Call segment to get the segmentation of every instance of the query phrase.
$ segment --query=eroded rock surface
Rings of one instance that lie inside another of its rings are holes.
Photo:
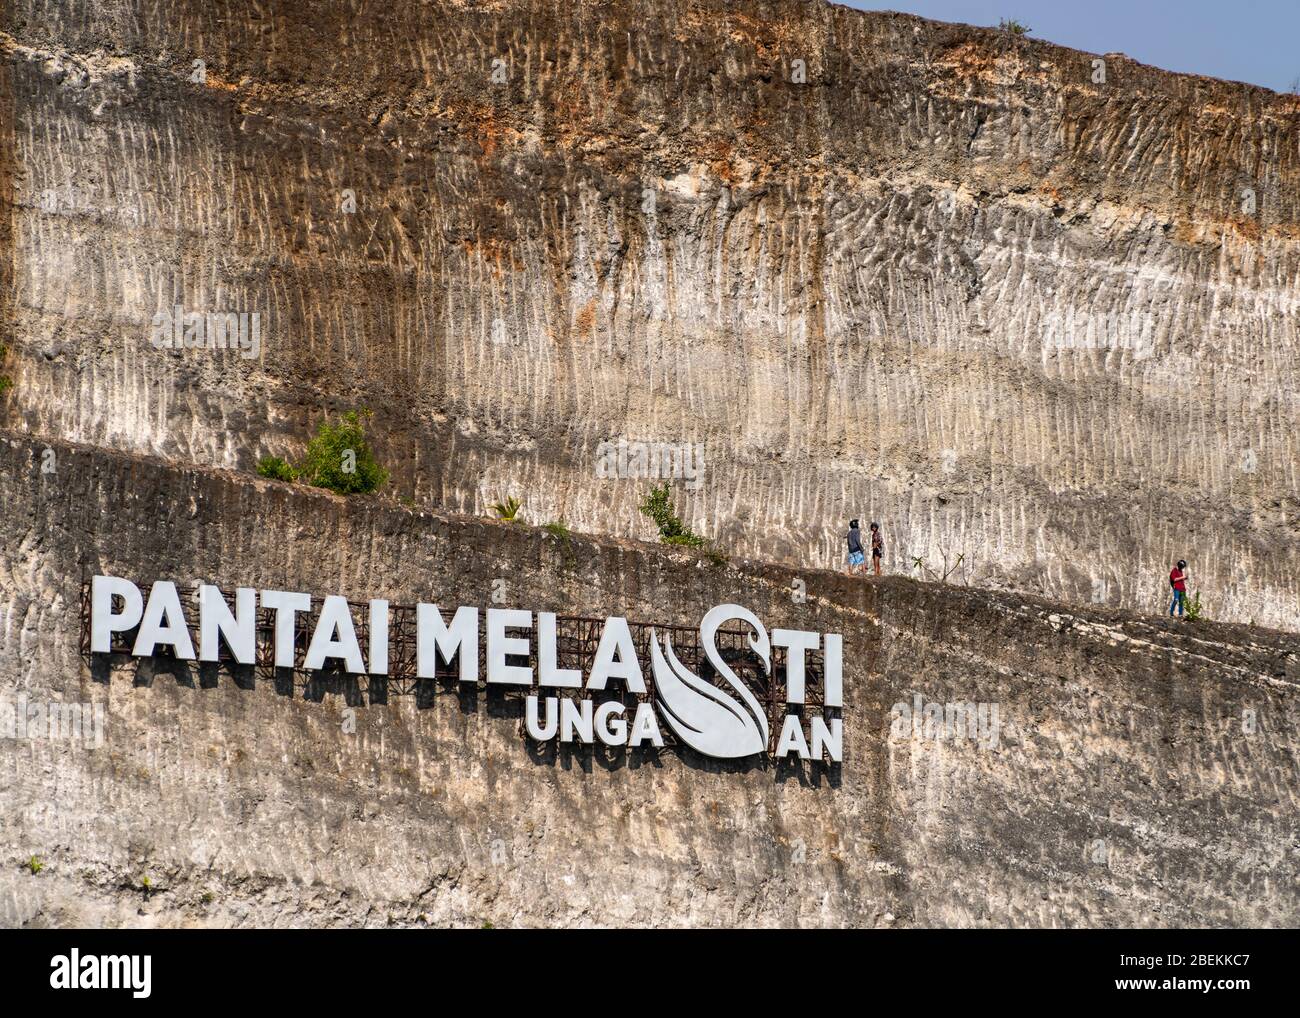
[[[15,388],[4,408],[10,424],[34,434],[248,471],[263,453],[297,455],[323,412],[368,404],[397,491],[433,508],[474,512],[506,493],[521,496],[534,523],[561,517],[585,531],[647,537],[635,504],[647,481],[614,484],[597,475],[601,440],[704,443],[703,484],[677,493],[690,523],[736,553],[822,568],[837,564],[847,516],[884,520],[893,572],[963,556],[962,578],[1086,602],[1153,608],[1163,596],[1170,562],[1186,557],[1215,617],[1294,629],[1300,622],[1297,401],[1300,390],[1300,99],[1242,85],[1192,77],[978,29],[805,2],[578,2],[246,4],[10,0],[5,35],[4,162]],[[154,349],[148,341],[156,311],[259,313],[259,355]]]
[[[794,599],[790,570],[742,560],[718,565],[694,553],[427,512],[59,443],[48,446],[9,432],[0,442],[0,686],[5,698],[105,704],[104,744],[97,749],[49,739],[0,740],[0,920],[7,925],[791,925],[1294,926],[1300,917],[1296,771],[1300,637],[1245,626],[1175,623],[1116,610],[1080,609],[1009,593],[805,571],[806,601]],[[845,758],[842,766],[712,762],[693,754],[529,749],[519,730],[519,699],[458,695],[450,686],[376,703],[341,686],[314,693],[218,674],[91,670],[79,649],[81,579],[96,572],[348,595],[488,606],[499,579],[516,607],[695,626],[709,606],[738,601],[772,625],[843,633],[845,645]],[[895,705],[922,702],[997,705],[997,739],[919,737],[895,726]],[[35,856],[45,868],[35,875],[19,865]],[[343,722],[348,704],[357,712],[354,733]]]

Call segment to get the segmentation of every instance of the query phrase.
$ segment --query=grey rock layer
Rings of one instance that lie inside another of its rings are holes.
[[[1240,625],[1184,624],[1107,609],[1076,610],[1032,597],[892,578],[877,582],[805,570],[806,603],[793,599],[791,570],[742,560],[720,566],[692,553],[577,534],[568,543],[536,529],[418,511],[373,498],[354,501],[242,475],[30,439],[0,432],[0,699],[104,703],[108,716],[100,748],[43,739],[0,742],[0,920],[6,925],[775,925],[1294,926],[1300,918],[1297,752],[1300,637]],[[438,691],[371,704],[354,692],[356,733],[344,731],[345,688],[309,696],[218,676],[94,674],[79,654],[81,577],[97,572],[192,581],[488,606],[497,579],[518,607],[696,626],[708,606],[735,600],[773,625],[843,633],[845,644],[845,760],[841,768],[756,762],[724,766],[692,754],[530,750],[519,733],[518,701]],[[996,746],[892,730],[894,704],[924,701],[996,703],[1001,721]]]

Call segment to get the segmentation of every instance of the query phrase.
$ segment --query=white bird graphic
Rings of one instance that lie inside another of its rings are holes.
[[[749,637],[749,645],[762,659],[765,671],[770,674],[770,642],[764,626],[752,612],[738,605],[724,604],[713,608],[702,619],[700,627],[701,644],[710,663],[739,696],[739,703],[722,690],[690,672],[678,660],[666,634],[662,651],[656,632],[651,631],[651,652],[657,704],[666,722],[681,741],[703,754],[717,758],[737,758],[764,752],[767,746],[769,729],[765,712],[757,699],[722,658],[716,647],[715,635],[724,621],[736,619],[749,623],[758,635]]]

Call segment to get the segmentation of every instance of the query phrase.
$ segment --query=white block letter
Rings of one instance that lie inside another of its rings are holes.
[[[781,735],[774,755],[779,758],[789,755],[792,751],[801,759],[809,759],[809,749],[801,728],[799,716],[794,715],[787,715],[783,724]]]
[[[91,651],[97,653],[109,653],[111,648],[111,633],[129,630],[139,623],[143,613],[143,597],[138,587],[130,581],[122,578],[96,575],[92,581],[92,632]],[[121,614],[114,614],[112,610],[112,599],[116,595],[123,599],[124,605]]]
[[[842,707],[843,703],[842,662],[842,638],[840,634],[826,634],[824,650],[824,706]]]
[[[771,634],[771,642],[774,647],[788,647],[786,674],[786,703],[791,704],[801,704],[805,702],[805,653],[817,649],[820,641],[817,633],[812,632],[778,629],[774,629]]]
[[[538,680],[541,687],[580,688],[582,684],[581,671],[572,669],[557,669],[557,625],[555,613],[538,613]]]
[[[607,617],[587,684],[587,689],[604,690],[609,678],[621,679],[626,682],[628,690],[635,693],[645,693],[644,679],[627,622],[623,617]],[[618,661],[613,657],[618,651]]]
[[[388,630],[389,616],[389,605],[386,599],[372,599],[369,603],[369,673],[375,675],[387,675],[389,642]]]
[[[608,746],[620,746],[625,744],[627,736],[627,722],[623,717],[624,705],[616,699],[602,703],[595,713],[595,732],[601,742]]]
[[[262,606],[275,611],[274,646],[274,667],[293,668],[295,663],[294,637],[295,633],[295,613],[310,611],[311,597],[305,593],[270,590],[263,590],[261,596]]]
[[[532,685],[533,673],[531,667],[506,665],[507,656],[528,656],[530,647],[528,637],[506,637],[506,628],[530,629],[532,624],[531,612],[515,609],[487,609],[487,683],[495,684]]]
[[[560,700],[560,725],[562,742],[572,742],[576,733],[581,742],[588,743],[593,741],[593,728],[592,701],[588,699],[580,701],[566,698]]]
[[[437,656],[449,665],[454,656],[459,655],[459,681],[473,683],[478,682],[478,642],[479,636],[478,609],[466,606],[458,608],[449,627],[445,625],[441,612],[436,605],[421,603],[417,605],[417,677],[422,678],[435,678]]]
[[[628,743],[629,747],[638,746],[647,739],[656,747],[664,747],[664,741],[653,709],[649,703],[639,703],[634,716],[631,735]]]
[[[353,674],[363,673],[365,669],[348,603],[344,596],[330,595],[325,598],[306,656],[304,667],[308,670],[318,670],[323,668],[327,658],[338,658],[345,662],[346,671]]]
[[[146,606],[132,653],[136,656],[148,657],[153,655],[158,644],[171,645],[177,659],[193,660],[195,656],[192,643],[175,584],[169,581],[158,581],[153,584]]]
[[[538,712],[538,696],[531,695],[526,698],[526,727],[528,735],[535,740],[543,742],[553,738],[558,730],[557,703],[557,697],[549,697],[545,698],[546,712],[546,720],[544,725],[539,721]]]
[[[833,762],[842,762],[842,720],[838,718],[831,719],[828,728],[825,720],[819,716],[813,716],[811,723],[811,754],[813,759],[822,759],[823,752],[828,753]]]
[[[242,665],[252,665],[255,657],[256,591],[251,588],[238,588],[235,597],[235,614],[232,613],[221,591],[216,586],[204,584],[200,589],[200,661],[213,662],[219,660],[219,639],[224,638],[236,662]]]

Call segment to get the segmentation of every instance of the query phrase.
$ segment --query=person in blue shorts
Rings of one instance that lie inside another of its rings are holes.
[[[847,536],[848,552],[848,575],[853,575],[855,571],[865,571],[865,559],[858,519],[851,519]]]

